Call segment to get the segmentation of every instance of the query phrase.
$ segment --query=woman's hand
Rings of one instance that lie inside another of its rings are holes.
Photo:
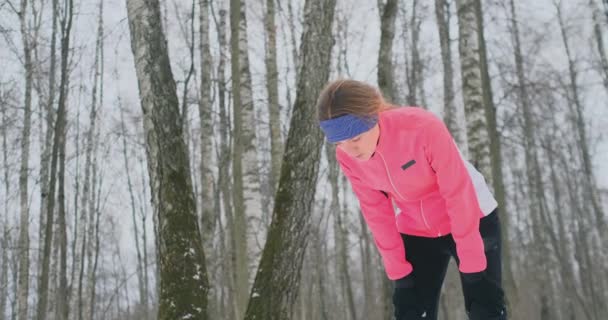
[[[405,277],[395,281],[395,288],[393,294],[394,315],[396,320],[422,320],[426,319],[426,313],[420,303],[417,292],[415,288],[414,280],[411,273]]]
[[[504,297],[504,293],[499,284],[496,283],[486,275],[484,271],[480,272],[474,273],[461,273],[464,281],[469,289],[471,298],[466,308],[471,320],[499,320],[506,319],[506,314]]]

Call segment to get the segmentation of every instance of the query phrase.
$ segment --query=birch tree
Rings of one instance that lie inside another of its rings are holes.
[[[467,137],[469,152],[469,158],[474,166],[482,173],[487,180],[491,183],[492,172],[489,146],[490,144],[485,115],[479,51],[479,40],[477,32],[477,22],[475,8],[475,0],[456,0],[457,5],[459,32],[459,49],[461,65],[462,88],[467,127]]]

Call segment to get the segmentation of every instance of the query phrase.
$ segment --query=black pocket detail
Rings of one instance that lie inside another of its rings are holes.
[[[415,160],[411,160],[405,164],[401,166],[402,170],[405,170],[415,164],[416,162]]]

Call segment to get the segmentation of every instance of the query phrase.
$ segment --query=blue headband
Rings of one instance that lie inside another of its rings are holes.
[[[359,117],[351,114],[348,114],[332,119],[321,121],[320,124],[321,128],[324,132],[327,138],[328,142],[333,143],[345,140],[350,139],[367,131],[374,127],[378,120],[377,116],[366,118]]]

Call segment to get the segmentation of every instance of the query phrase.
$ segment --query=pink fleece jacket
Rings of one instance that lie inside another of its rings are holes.
[[[458,256],[460,261],[459,270],[466,273],[482,271],[487,267],[483,242],[479,232],[479,219],[497,207],[483,180],[484,195],[492,199],[481,210],[476,189],[471,178],[473,167],[464,161],[445,124],[431,112],[415,107],[403,107],[386,110],[379,114],[380,137],[375,152],[368,161],[360,161],[336,147],[336,156],[342,170],[351,183],[352,188],[360,203],[362,214],[373,235],[375,243],[382,257],[388,279],[399,279],[409,274],[413,267],[406,259],[404,246],[400,233],[426,237],[440,237],[451,233],[455,241]],[[396,216],[393,201],[401,211]]]

